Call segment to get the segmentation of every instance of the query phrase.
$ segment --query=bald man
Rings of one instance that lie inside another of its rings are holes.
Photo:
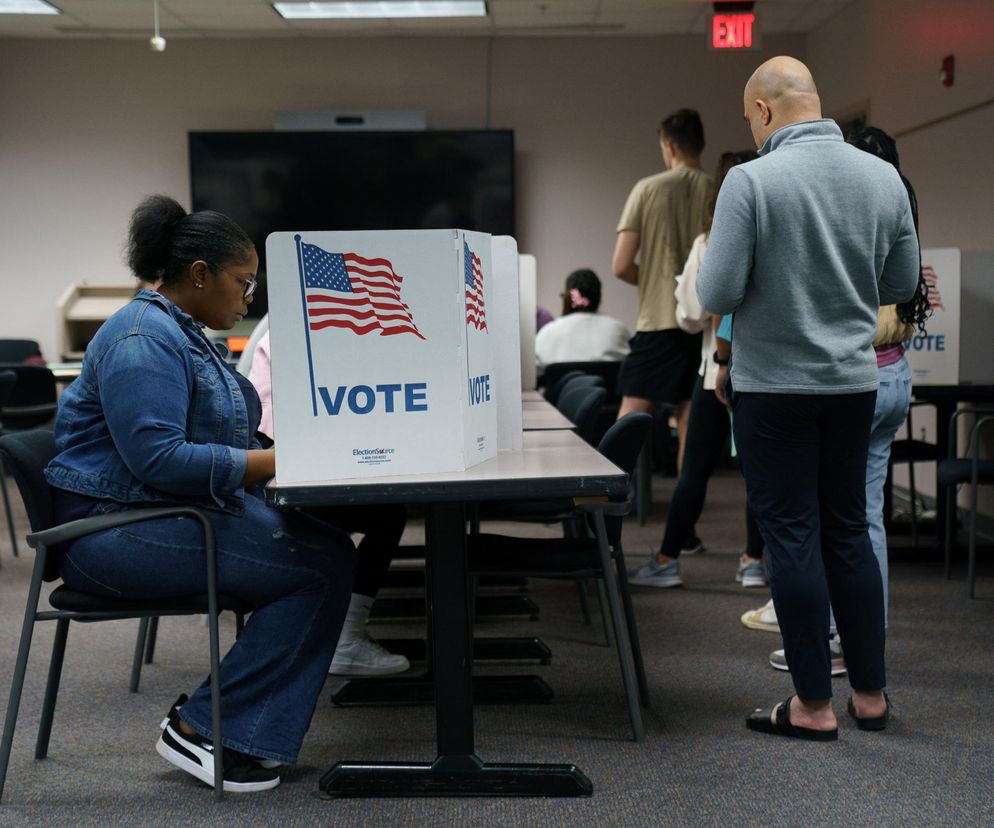
[[[834,610],[853,692],[847,708],[861,730],[883,730],[890,710],[885,696],[883,595],[880,571],[867,533],[865,471],[878,377],[873,347],[878,305],[910,300],[918,280],[919,250],[907,192],[893,166],[847,144],[834,121],[823,118],[816,86],[807,66],[791,57],[777,57],[761,65],[745,85],[743,110],[761,157],[731,170],[719,193],[708,250],[696,286],[701,305],[713,314],[734,314],[732,374],[733,427],[751,507],[765,541],[769,580],[796,694],[785,702],[747,717],[750,730],[827,742],[839,738],[832,703],[829,642],[829,597]]]

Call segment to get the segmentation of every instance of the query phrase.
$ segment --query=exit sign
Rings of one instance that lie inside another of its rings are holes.
[[[717,13],[712,15],[711,21],[709,45],[712,50],[744,50],[757,49],[759,45],[758,29],[755,14],[751,13]]]

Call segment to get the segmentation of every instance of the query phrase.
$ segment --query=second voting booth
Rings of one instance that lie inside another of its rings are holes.
[[[272,346],[274,414],[278,479],[284,484],[331,479],[463,470],[496,455],[497,423],[494,375],[494,339],[488,326],[487,312],[492,290],[491,237],[487,234],[456,230],[273,233],[266,245]]]

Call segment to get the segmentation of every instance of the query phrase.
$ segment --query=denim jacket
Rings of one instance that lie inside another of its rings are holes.
[[[259,446],[254,440],[260,408],[252,387],[224,364],[195,321],[177,306],[156,292],[140,290],[133,301],[105,321],[87,348],[80,376],[62,393],[56,423],[56,442],[59,453],[44,471],[51,486],[90,497],[126,503],[187,503],[238,515],[244,511],[244,492],[240,485],[247,466],[246,449]]]

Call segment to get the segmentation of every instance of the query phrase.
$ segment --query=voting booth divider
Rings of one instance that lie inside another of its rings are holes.
[[[491,327],[494,291],[490,235],[462,230],[421,230],[417,231],[328,231],[272,233],[266,243],[273,379],[273,408],[277,459],[276,480],[282,485],[341,479],[463,470],[495,456],[498,448],[496,384],[494,374],[496,338]]]

